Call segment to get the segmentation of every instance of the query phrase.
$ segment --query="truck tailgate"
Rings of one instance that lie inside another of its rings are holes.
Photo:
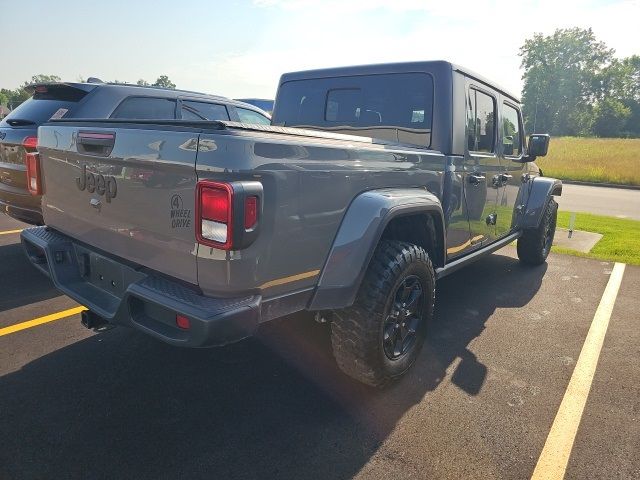
[[[91,124],[74,123],[42,126],[39,130],[39,146],[44,188],[42,206],[45,223],[57,230],[109,254],[197,285],[196,248],[193,221],[196,177],[195,166],[199,133],[191,129],[154,129],[151,125]]]

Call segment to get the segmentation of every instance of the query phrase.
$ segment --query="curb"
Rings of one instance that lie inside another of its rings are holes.
[[[568,184],[588,186],[623,189],[632,190],[640,190],[640,185],[627,185],[623,184],[601,183],[593,182],[577,181],[565,179],[561,179],[562,182]]]

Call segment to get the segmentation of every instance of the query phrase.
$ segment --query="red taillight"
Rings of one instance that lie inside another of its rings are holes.
[[[198,243],[221,249],[228,250],[232,250],[232,236],[233,190],[230,184],[206,181],[202,181],[197,184],[197,200],[196,204],[197,214],[196,235]]]
[[[28,191],[33,195],[42,195],[42,189],[40,169],[40,163],[39,154],[36,152],[29,152],[26,156],[27,183]]]
[[[248,247],[257,238],[260,221],[261,211],[262,186],[257,182],[253,181],[226,183],[205,180],[197,183],[196,190],[196,215],[195,220],[196,240],[200,244],[223,250],[241,250]]]
[[[255,196],[250,196],[245,199],[244,222],[244,228],[247,230],[251,229],[255,226],[257,222],[258,212],[258,198]]]
[[[28,136],[23,140],[22,145],[25,149],[35,150],[37,146],[37,142],[38,140],[37,136]]]
[[[205,219],[224,223],[228,223],[230,216],[230,205],[231,199],[228,191],[224,189],[204,187],[201,192],[201,217]]]
[[[190,322],[189,318],[185,316],[180,314],[176,314],[176,325],[180,328],[186,330],[190,329]]]

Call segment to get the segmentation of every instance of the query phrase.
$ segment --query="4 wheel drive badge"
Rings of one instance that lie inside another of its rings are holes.
[[[101,196],[104,195],[107,203],[110,203],[112,198],[115,198],[117,194],[117,185],[115,177],[109,175],[105,176],[101,174],[91,172],[87,170],[86,164],[82,164],[81,173],[80,177],[76,177],[76,185],[80,191],[84,191],[85,189],[90,193],[96,193]]]

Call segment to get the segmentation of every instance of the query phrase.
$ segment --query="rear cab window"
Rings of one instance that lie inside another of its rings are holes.
[[[275,125],[302,127],[341,132],[430,147],[431,139],[433,108],[433,77],[426,73],[394,73],[357,76],[351,76],[289,81],[281,85],[272,122]]]
[[[81,100],[89,93],[79,89],[64,85],[48,85],[37,87],[41,91],[36,91],[33,96],[25,101],[13,110],[2,121],[0,125],[5,126],[18,126],[39,125],[46,122],[54,116],[58,118],[68,117],[70,113],[80,100]]]
[[[170,120],[176,118],[176,100],[172,99],[153,97],[128,97],[120,103],[110,118],[123,119],[154,120]]]

